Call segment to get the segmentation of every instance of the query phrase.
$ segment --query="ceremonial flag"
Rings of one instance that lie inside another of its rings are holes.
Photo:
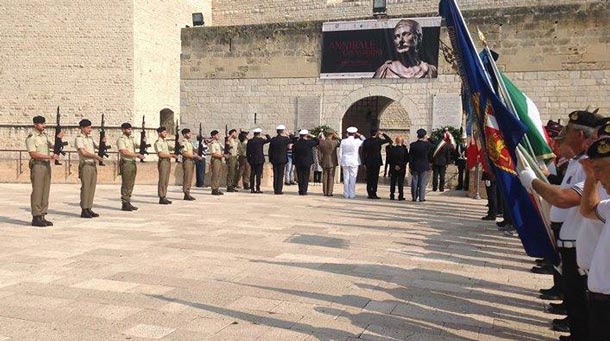
[[[540,160],[547,160],[555,157],[554,153],[549,145],[550,140],[541,120],[539,111],[533,101],[521,91],[500,71],[500,74],[517,113],[522,123],[528,126],[527,137],[535,157]]]
[[[460,12],[454,0],[441,0],[438,11],[445,20],[456,56],[458,62],[460,75],[467,89],[473,104],[473,110],[476,123],[480,129],[481,138],[490,166],[494,173],[497,181],[498,189],[506,202],[522,243],[527,254],[533,257],[546,257],[555,260],[557,256],[541,216],[526,189],[521,185],[516,172],[516,149],[527,129],[506,107],[495,93],[490,80],[478,55]]]

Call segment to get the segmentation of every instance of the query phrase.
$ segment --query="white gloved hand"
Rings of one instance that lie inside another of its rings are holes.
[[[525,188],[529,191],[532,191],[532,183],[537,177],[535,173],[532,169],[528,167],[519,173],[519,177],[520,181],[524,187]]]

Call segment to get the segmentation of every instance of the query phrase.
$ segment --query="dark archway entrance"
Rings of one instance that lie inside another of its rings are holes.
[[[342,130],[344,134],[346,129],[351,126],[357,127],[359,131],[367,137],[369,137],[371,128],[378,128],[382,130],[393,139],[399,135],[405,138],[406,143],[409,141],[410,127],[411,125],[408,113],[399,102],[397,102],[390,98],[382,96],[372,96],[363,98],[352,104],[343,117],[342,122]],[[359,182],[365,181],[365,171],[360,169],[358,179]],[[382,148],[382,156],[385,161],[385,150]]]
[[[166,108],[160,111],[160,120],[159,118],[160,126],[166,127],[168,132],[170,135],[174,135],[176,133],[175,130],[175,123],[174,112],[170,109]]]

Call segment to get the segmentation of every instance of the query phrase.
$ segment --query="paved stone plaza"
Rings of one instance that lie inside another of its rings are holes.
[[[194,190],[195,202],[175,200],[173,206],[158,206],[155,186],[136,185],[133,204],[141,208],[135,213],[120,211],[119,185],[99,185],[94,208],[102,217],[90,220],[79,218],[78,185],[53,185],[49,218],[56,226],[42,230],[30,227],[29,185],[0,184],[0,279],[0,340],[135,340],[146,339],[181,340],[407,340],[549,340],[560,336],[548,329],[551,315],[545,314],[536,290],[551,285],[551,277],[529,273],[533,260],[524,254],[518,239],[501,235],[492,223],[479,220],[485,214],[485,202],[456,196],[457,192],[430,193],[426,203],[355,199],[321,197],[321,187],[312,186],[310,196],[298,197],[295,186],[288,187],[284,196],[273,196],[269,187],[263,195],[232,193],[213,198],[207,190]],[[178,187],[171,187],[170,200],[182,198]],[[383,186],[379,194],[386,198],[388,189]]]

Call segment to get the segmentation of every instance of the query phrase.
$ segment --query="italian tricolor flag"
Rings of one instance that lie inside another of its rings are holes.
[[[529,98],[522,92],[502,73],[500,73],[507,90],[519,117],[522,123],[527,126],[528,130],[526,134],[536,158],[540,160],[547,160],[555,157],[549,144],[550,140],[543,126],[538,109],[531,99]]]

